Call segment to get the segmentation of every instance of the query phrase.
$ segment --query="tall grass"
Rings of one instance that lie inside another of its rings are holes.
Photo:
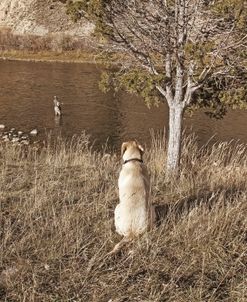
[[[2,28],[0,31],[0,51],[18,51],[41,52],[55,52],[60,53],[68,51],[75,51],[88,52],[92,50],[87,39],[80,37],[73,37],[69,35],[63,34],[50,34],[42,36],[33,35],[29,34],[24,35],[14,34],[10,29],[6,28],[6,29]]]
[[[166,175],[164,168],[166,156],[162,139],[157,136],[152,138],[152,145],[144,156],[152,177],[152,197],[159,213],[160,221],[157,228],[144,235],[128,246],[118,255],[110,257],[105,256],[120,239],[113,228],[113,212],[118,201],[117,188],[117,181],[120,165],[119,154],[108,155],[101,152],[95,152],[90,147],[88,138],[85,134],[79,139],[75,139],[68,143],[58,141],[56,147],[38,150],[31,147],[23,149],[18,146],[0,145],[0,202],[1,207],[0,218],[1,233],[0,258],[0,301],[109,301],[113,302],[128,301],[189,301],[247,301],[247,192],[246,188],[247,170],[247,155],[245,145],[223,143],[199,149],[193,138],[185,138],[183,143],[182,166],[179,177],[170,179]]]

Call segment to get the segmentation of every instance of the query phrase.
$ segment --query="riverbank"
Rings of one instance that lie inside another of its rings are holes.
[[[58,35],[52,34],[43,36],[27,35],[21,35],[13,34],[10,30],[6,29],[6,30],[0,29],[0,59],[5,60],[14,60],[51,62],[88,63],[100,63],[102,59],[92,46],[96,43],[92,37],[91,39],[80,37],[74,37],[63,34]]]
[[[0,144],[1,170],[0,192],[1,206],[0,222],[1,226],[0,265],[0,300],[7,301],[172,301],[246,301],[247,293],[247,252],[246,230],[247,226],[246,205],[247,191],[246,187],[247,167],[246,146],[238,145],[232,147],[225,142],[211,148],[198,148],[193,139],[186,139],[183,144],[182,166],[178,179],[168,179],[163,168],[165,157],[164,147],[161,138],[153,138],[151,148],[145,152],[145,161],[152,176],[152,196],[154,203],[164,210],[160,227],[143,236],[127,247],[118,256],[107,258],[106,255],[120,239],[115,233],[113,225],[114,208],[118,202],[117,181],[120,165],[119,154],[109,154],[91,151],[88,137],[84,135],[68,143],[58,140],[55,148],[48,147],[39,149]]]
[[[26,51],[14,50],[10,50],[8,51],[0,51],[0,60],[9,60],[30,61],[43,62],[47,62],[82,63],[94,63],[101,64],[102,60],[96,53],[83,51],[77,51],[55,52],[42,51],[38,52]]]

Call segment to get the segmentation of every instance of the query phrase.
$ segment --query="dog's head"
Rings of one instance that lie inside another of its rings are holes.
[[[136,158],[142,160],[142,157],[144,152],[144,148],[139,144],[135,141],[127,141],[129,142],[124,142],[121,147],[121,157],[122,157],[124,161],[134,158]]]

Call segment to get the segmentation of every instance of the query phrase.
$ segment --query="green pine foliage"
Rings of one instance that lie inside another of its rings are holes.
[[[104,4],[104,1],[100,0],[82,0],[78,1],[68,0],[66,4],[67,12],[76,23],[80,18],[85,18],[89,20],[95,24],[95,35],[99,36],[101,34],[107,34],[108,29],[106,25],[103,22],[102,14],[104,10],[103,8]]]
[[[74,22],[76,22],[83,17],[84,17],[84,14],[82,10],[84,10],[86,7],[86,3],[82,2],[83,1],[79,1],[73,2],[74,1],[69,1],[67,4],[67,11],[66,11],[68,15],[72,18]]]
[[[140,95],[144,100],[144,101],[149,108],[152,106],[158,106],[161,100],[162,100],[158,94],[155,86],[160,83],[166,80],[165,76],[159,75],[152,75],[142,70],[136,69],[132,69],[124,72],[103,72],[101,76],[101,80],[99,84],[101,90],[105,92],[110,91],[108,90],[113,89],[116,91],[124,90],[128,92],[128,93]]]

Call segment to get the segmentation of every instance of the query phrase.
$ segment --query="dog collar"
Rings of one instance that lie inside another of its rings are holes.
[[[132,161],[137,161],[143,163],[143,160],[138,158],[133,158],[131,159],[125,160],[123,164],[125,164]]]

